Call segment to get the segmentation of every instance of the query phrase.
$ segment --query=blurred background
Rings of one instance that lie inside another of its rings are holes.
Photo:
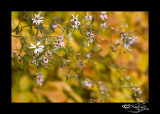
[[[57,102],[88,102],[89,99],[94,97],[96,90],[88,89],[84,88],[80,85],[79,80],[75,78],[70,78],[67,82],[66,78],[67,74],[67,69],[65,68],[59,67],[55,64],[51,65],[49,69],[40,68],[37,70],[41,71],[44,76],[44,81],[43,86],[40,87],[35,79],[27,72],[22,72],[23,67],[23,63],[18,61],[12,61],[11,67],[12,69],[12,79],[11,98],[11,102],[15,103],[18,102],[32,102],[36,103]],[[108,11],[107,13],[108,17],[107,22],[107,26],[111,26],[115,28],[115,30],[112,35],[112,42],[115,42],[117,38],[120,42],[120,35],[116,32],[119,28],[130,31],[134,30],[135,34],[138,38],[136,45],[131,46],[132,52],[130,53],[123,53],[117,57],[118,52],[112,53],[112,58],[114,65],[118,64],[126,70],[126,75],[131,77],[130,82],[135,85],[140,87],[142,91],[142,97],[144,102],[149,102],[149,82],[148,71],[149,73],[148,64],[149,53],[148,49],[149,47],[148,26],[148,12],[133,12],[121,11],[123,12],[115,11]],[[109,88],[116,84],[120,74],[116,70],[106,63],[99,62],[97,57],[93,55],[94,59],[90,59],[97,65],[90,64],[86,64],[85,70],[83,71],[83,75],[94,80],[103,81],[105,85]],[[50,23],[54,17],[58,17],[65,23],[69,22],[72,18],[72,14],[77,15],[80,22],[83,23],[86,12],[82,11],[43,11],[33,11],[31,15],[37,14],[41,12],[44,17],[44,26],[48,27]],[[121,102],[134,102],[130,97],[131,92],[126,88],[120,88],[110,89],[110,102],[116,103]],[[98,42],[101,46],[102,50],[99,55],[105,56],[108,53],[110,37],[110,32],[104,31],[100,28],[97,36]],[[24,12],[16,11],[11,11],[11,30],[13,31],[19,23],[20,18],[24,16]],[[11,50],[19,53],[21,46],[20,38],[12,31],[11,40],[12,44],[11,45],[12,49]],[[80,52],[81,48],[78,43],[75,39],[81,37],[81,34],[76,30],[72,35],[74,40],[71,46],[76,52]],[[92,12],[89,11],[88,14],[92,16],[97,20],[93,24],[100,27],[100,23],[103,23],[99,16],[102,13],[94,11]],[[32,28],[32,32],[29,27],[24,27],[20,35],[23,36],[31,36],[36,33],[36,29]],[[51,35],[61,35],[61,30],[57,28]],[[21,22],[21,26],[25,26],[28,24],[22,20]],[[29,65],[34,73],[34,65]],[[84,48],[85,53],[89,52],[89,49]],[[58,24],[63,25],[57,21],[54,24]],[[25,54],[22,50],[21,57]],[[32,42],[31,38],[27,41]]]

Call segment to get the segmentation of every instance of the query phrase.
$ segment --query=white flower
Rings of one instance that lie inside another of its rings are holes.
[[[142,92],[138,86],[137,91],[139,94],[142,94]]]
[[[42,82],[44,81],[43,78],[45,77],[40,75],[42,74],[38,74],[37,81],[37,85],[38,83],[41,87],[42,86]]]
[[[130,36],[126,33],[122,33],[121,36],[121,40],[123,44],[124,42],[124,48],[128,50],[128,47],[133,44],[136,43],[136,42],[138,38],[136,35],[136,37],[134,36]]]
[[[108,16],[106,15],[106,11],[102,11],[100,16],[103,21],[106,19],[108,19]]]
[[[58,25],[55,25],[51,26],[55,29],[57,26]]]
[[[89,80],[85,80],[84,83],[85,86],[88,87],[92,87],[93,85],[92,84],[87,81]]]
[[[16,55],[16,53],[17,52],[13,51],[13,55]]]
[[[91,53],[89,53],[85,56],[89,59],[91,57]]]
[[[17,57],[20,58],[21,57],[18,53]]]
[[[101,94],[104,94],[104,91],[102,89]]]
[[[88,38],[88,48],[89,46],[89,42],[91,42],[92,44],[93,40],[92,38]]]
[[[32,18],[33,21],[33,25],[35,22],[37,26],[37,24],[40,25],[38,24],[43,23],[43,20],[40,20],[44,18],[45,17],[40,17],[40,12],[37,16],[35,13],[35,18]]]
[[[73,39],[71,35],[73,33],[69,32],[69,39],[72,43]]]
[[[102,27],[104,32],[106,27],[106,22],[102,23],[100,23],[101,29]]]
[[[58,50],[60,47],[60,46],[57,42],[54,46],[54,50]]]
[[[62,46],[64,46],[64,42],[62,40],[59,45]]]
[[[42,45],[43,46],[39,46],[40,42],[41,41],[37,42],[37,46],[36,46],[32,44],[31,43],[31,47],[28,48],[35,48],[34,53],[38,54],[37,53],[37,52],[41,53],[43,50],[44,46]]]
[[[75,18],[74,15],[72,13],[73,19],[71,19],[72,25],[73,23],[72,27],[78,29],[77,26],[78,25],[80,25],[80,22],[78,20],[78,14]]]
[[[126,79],[128,80],[132,77],[129,76],[127,76]]]
[[[48,53],[48,56],[52,56],[52,51],[51,53],[48,49],[47,55]]]
[[[59,23],[58,25],[54,25],[52,26],[54,29],[58,27],[59,27]]]
[[[92,20],[92,16],[89,16],[88,13],[88,11],[86,16],[85,16],[88,21],[89,19]]]
[[[43,45],[39,46],[39,44],[42,42],[38,41],[40,42],[37,42],[37,46],[36,46],[32,44],[31,43],[31,47],[28,48],[35,48],[34,53],[38,53],[37,52],[41,53],[43,50],[44,46]]]
[[[45,57],[44,56],[43,61],[44,63],[48,63],[48,59]]]
[[[88,48],[89,46],[89,42],[91,42],[92,44],[94,35],[91,30],[91,33],[90,34],[90,32],[87,32],[88,40]]]
[[[57,42],[54,47],[56,48],[53,50],[56,50],[63,46],[64,46],[64,35],[60,36],[60,38]]]
[[[91,32],[93,31],[89,32],[87,32],[87,35],[90,39],[90,37],[93,38],[94,36],[95,35]]]
[[[36,65],[37,67],[38,65],[38,64],[35,59],[34,61],[33,59],[32,63]]]
[[[97,44],[97,46],[100,50],[101,46],[101,45]]]
[[[76,25],[80,25],[80,22],[78,21],[75,22],[74,21],[72,27],[78,29],[78,26]]]
[[[78,14],[75,18],[74,15],[72,13],[73,19],[71,19],[71,22],[75,22],[78,21]]]

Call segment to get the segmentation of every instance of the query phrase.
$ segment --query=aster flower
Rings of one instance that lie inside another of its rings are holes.
[[[35,48],[34,53],[38,54],[37,53],[37,52],[41,53],[43,50],[44,46],[42,45],[43,46],[39,46],[40,44],[40,40],[38,43],[37,41],[37,46],[36,46],[32,44],[31,43],[31,47],[28,48]]]
[[[87,20],[92,20],[92,16],[89,16],[88,13],[88,11],[86,16],[85,16]]]
[[[37,78],[37,85],[38,83],[41,87],[42,86],[42,82],[45,80],[43,80],[44,76],[41,76],[41,73],[38,73]]]
[[[73,19],[71,19],[71,22],[75,22],[78,21],[78,15],[75,17],[72,13]]]
[[[38,66],[38,64],[36,60],[33,60],[32,63],[37,66]]]
[[[89,42],[93,43],[91,42],[93,42],[93,38],[88,38],[88,48],[89,46]]]
[[[61,47],[64,46],[64,35],[60,36],[60,39],[57,40],[57,42],[54,46],[55,49],[53,50],[57,50]]]
[[[89,42],[91,42],[92,44],[94,35],[92,32],[91,30],[91,32],[87,32],[88,40],[88,48],[89,46]]]
[[[40,17],[40,12],[37,16],[35,13],[35,18],[32,18],[33,21],[33,25],[35,22],[37,26],[37,24],[40,25],[38,24],[43,23],[43,20],[40,20],[44,18],[45,17]]]
[[[89,82],[88,80],[84,80],[83,85],[84,83],[84,86],[88,87],[92,87],[94,86],[90,83]]]
[[[48,63],[48,59],[45,57],[44,56],[43,61],[44,63]]]
[[[54,29],[58,27],[59,27],[59,23],[58,25],[54,25],[52,26]]]
[[[128,49],[128,47],[135,43],[138,37],[132,36],[128,36],[128,34],[123,34],[125,35],[121,35],[121,39],[124,44],[124,48],[127,49]]]
[[[16,52],[14,50],[13,53],[14,57],[16,54]]]
[[[106,15],[106,11],[102,11],[100,16],[103,21],[106,19],[108,19],[108,16]]]
[[[52,52],[51,52],[48,50],[47,54],[48,56],[52,56]]]
[[[106,22],[102,23],[100,23],[101,29],[102,27],[104,32],[106,27]]]
[[[142,94],[142,92],[138,86],[137,91],[139,94]]]
[[[87,53],[89,54],[86,54],[86,56],[89,60],[91,56],[91,53]]]
[[[93,31],[89,32],[87,32],[87,35],[90,39],[90,37],[93,38],[94,36],[95,35],[91,32]]]
[[[20,58],[21,57],[18,53],[17,57]]]
[[[58,50],[60,47],[60,46],[57,42],[54,46],[54,50]]]
[[[78,14],[75,18],[73,14],[72,13],[73,19],[71,19],[72,25],[73,23],[72,27],[77,29],[77,25],[80,25],[80,22],[78,20]]]

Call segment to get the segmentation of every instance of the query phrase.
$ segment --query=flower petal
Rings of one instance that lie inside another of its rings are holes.
[[[40,43],[40,42],[39,40],[37,43],[37,47]]]
[[[43,44],[42,46],[38,46],[41,48],[44,48]]]

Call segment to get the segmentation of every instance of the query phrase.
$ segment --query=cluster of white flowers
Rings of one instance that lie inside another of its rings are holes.
[[[32,63],[37,66],[38,66],[38,62],[35,60],[32,61]]]
[[[12,55],[13,53],[13,57],[17,57],[17,60],[20,61],[21,61],[21,56],[14,51],[13,51]]]
[[[104,20],[108,19],[108,17],[106,13],[108,13],[106,11],[102,11],[100,16],[103,21],[106,21]]]
[[[123,44],[124,42],[124,48],[128,50],[129,46],[133,45],[132,44],[136,43],[136,42],[138,38],[137,36],[135,37],[136,36],[131,36],[128,34],[124,32],[124,33],[121,34],[121,40]]]
[[[100,25],[104,32],[106,28],[106,22],[102,23],[100,23]]]
[[[140,88],[138,86],[137,91],[139,94],[142,94],[142,92]]]
[[[64,46],[64,35],[62,35],[62,37],[61,35],[55,44],[54,47],[55,49],[53,50],[57,50],[61,47]]]
[[[106,91],[107,93],[109,91],[107,87],[106,88],[101,80],[99,83],[98,81],[100,92],[101,90],[101,94],[104,95]]]
[[[87,32],[88,40],[88,48],[89,46],[89,42],[91,42],[92,44],[94,35],[92,32],[91,30],[91,32]]]
[[[34,22],[37,26],[37,24],[40,25],[38,24],[43,23],[43,20],[40,20],[44,18],[45,17],[40,17],[40,12],[37,16],[35,13],[35,18],[32,18],[33,22],[34,25]]]
[[[73,14],[72,13],[73,19],[71,19],[71,23],[73,24],[72,27],[78,29],[78,25],[80,25],[80,22],[78,20],[78,14],[75,18]]]
[[[38,83],[41,87],[42,85],[43,80],[44,82],[43,78],[44,80],[44,75],[43,77],[40,71],[38,74],[37,72],[37,85]]]
[[[104,32],[105,30],[107,25],[106,24],[106,19],[108,19],[108,17],[106,13],[106,11],[102,11],[100,16],[101,18],[104,22],[105,23],[100,23],[101,29],[102,27]]]

